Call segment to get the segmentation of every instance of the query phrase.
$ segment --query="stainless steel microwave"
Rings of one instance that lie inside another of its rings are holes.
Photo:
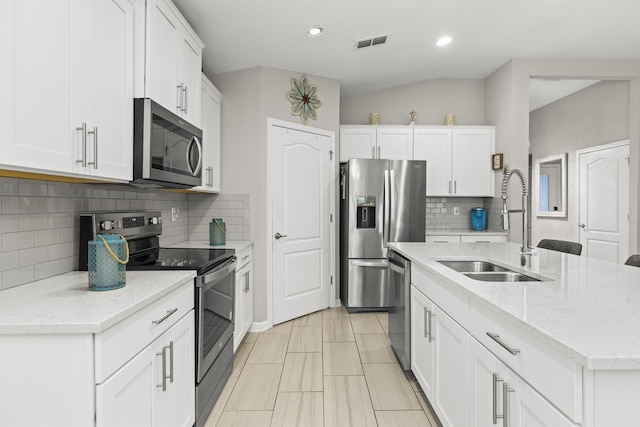
[[[144,187],[177,188],[188,188],[201,185],[202,179],[202,164],[203,158],[202,131],[175,114],[148,98],[136,98],[134,102],[134,156],[133,179],[132,184]]]

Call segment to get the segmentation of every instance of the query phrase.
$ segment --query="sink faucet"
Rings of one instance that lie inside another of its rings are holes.
[[[503,202],[502,217],[504,230],[509,230],[509,213],[522,213],[523,220],[522,232],[522,246],[520,252],[520,258],[521,266],[531,265],[531,258],[532,252],[529,248],[527,230],[527,218],[526,211],[528,191],[524,176],[520,170],[516,168],[509,168],[504,176],[501,187],[501,195]],[[507,203],[509,188],[509,182],[513,174],[517,175],[520,179],[522,187],[522,209],[516,209],[508,210]]]

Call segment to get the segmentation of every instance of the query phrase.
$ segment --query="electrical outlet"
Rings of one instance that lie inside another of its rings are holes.
[[[454,207],[453,210],[453,214],[456,215],[456,216],[460,214],[460,208],[458,207]]]
[[[176,221],[176,220],[178,217],[178,208],[172,207],[171,210],[171,221]]]

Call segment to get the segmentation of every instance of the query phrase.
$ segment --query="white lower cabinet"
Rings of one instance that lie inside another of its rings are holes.
[[[411,356],[413,372],[430,402],[444,426],[468,426],[468,398],[469,374],[468,369],[469,335],[466,331],[419,290],[412,286],[411,290],[412,312],[412,352]]]
[[[252,246],[241,251],[237,255],[238,262],[236,272],[235,318],[234,331],[234,352],[235,352],[253,322],[253,275],[252,252]]]
[[[194,353],[194,313],[189,313],[103,383],[96,386],[96,396],[97,400],[96,415],[97,427],[141,426],[191,426],[194,421],[194,371],[193,367]]]
[[[469,425],[474,427],[499,425],[504,427],[545,426],[563,427],[576,426],[528,384],[524,381],[475,339],[470,339],[469,368],[471,383],[469,389],[470,415]]]

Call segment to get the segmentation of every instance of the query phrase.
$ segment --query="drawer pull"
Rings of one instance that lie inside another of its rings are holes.
[[[496,342],[505,349],[513,355],[516,355],[520,353],[519,349],[512,348],[510,347],[501,340],[499,335],[494,333],[488,332],[486,332],[486,335],[493,339]]]
[[[498,418],[502,418],[502,416],[499,416],[497,412],[498,389],[498,382],[502,382],[504,380],[500,378],[499,379],[497,374],[493,372],[493,424],[496,425],[497,423]]]
[[[429,337],[428,340],[429,344],[431,342],[435,339],[432,334],[432,328],[433,318],[435,317],[435,313],[432,311],[428,311],[429,320],[428,327],[428,333]]]
[[[509,401],[508,397],[508,393],[513,392],[516,390],[507,386],[509,385],[505,382],[503,382],[503,416],[502,414],[503,422],[503,426],[505,427],[509,427],[509,407],[508,403]]]
[[[245,259],[249,258],[249,255],[246,255],[242,257],[241,260],[242,261],[247,260]]]
[[[164,321],[178,310],[179,309],[175,308],[171,310],[168,310],[164,316],[158,320],[153,320],[152,323],[155,324],[159,324],[163,322]]]
[[[156,353],[157,356],[161,356],[162,358],[162,383],[157,385],[158,388],[162,388],[162,392],[166,391],[167,384],[166,379],[167,381],[166,368],[166,348],[168,347],[162,347],[162,352],[158,353]]]

